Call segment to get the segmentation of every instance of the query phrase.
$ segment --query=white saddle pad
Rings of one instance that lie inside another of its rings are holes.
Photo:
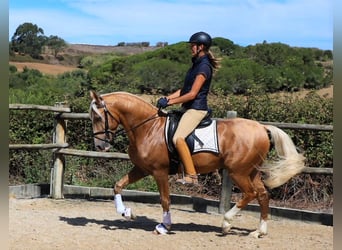
[[[218,144],[217,131],[216,120],[213,120],[211,124],[211,125],[208,126],[203,128],[199,128],[195,130],[195,135],[203,142],[203,146],[195,138],[194,145],[194,153],[204,151],[208,151],[216,153],[219,153],[219,148]]]

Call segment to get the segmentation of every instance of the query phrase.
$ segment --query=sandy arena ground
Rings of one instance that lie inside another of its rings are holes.
[[[10,249],[32,249],[36,250],[43,249],[126,249],[178,249],[272,249],[283,250],[302,249],[333,249],[333,227],[285,219],[270,219],[268,225],[269,233],[265,238],[255,239],[247,234],[255,230],[258,224],[258,214],[244,211],[237,216],[233,223],[232,232],[225,236],[221,234],[222,215],[218,214],[201,213],[195,212],[189,208],[177,204],[171,207],[173,225],[171,234],[165,235],[154,235],[152,231],[157,223],[161,222],[162,212],[160,204],[149,204],[125,202],[126,206],[132,208],[133,212],[138,218],[134,221],[127,221],[115,212],[113,201],[107,200],[97,200],[93,201],[74,199],[55,200],[46,198],[32,199],[21,199],[9,198],[9,243]]]

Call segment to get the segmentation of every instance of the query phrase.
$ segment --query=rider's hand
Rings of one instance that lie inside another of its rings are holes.
[[[157,107],[160,108],[164,108],[168,106],[168,99],[165,97],[161,97],[157,102]]]

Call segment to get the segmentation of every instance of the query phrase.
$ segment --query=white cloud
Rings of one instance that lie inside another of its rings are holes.
[[[57,35],[61,37],[65,36],[80,35],[87,34],[91,29],[91,33],[96,32],[96,24],[90,19],[86,17],[74,16],[71,14],[55,10],[15,10],[10,12],[10,19],[9,24],[10,32],[13,31],[12,34],[19,25],[25,22],[30,22],[36,24],[44,30],[45,35]],[[97,32],[97,34],[101,34],[101,32]]]

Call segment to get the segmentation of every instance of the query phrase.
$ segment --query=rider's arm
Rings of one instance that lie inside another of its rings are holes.
[[[173,99],[180,96],[181,90],[182,89],[179,89],[165,98],[169,99],[167,100]]]
[[[168,97],[167,97],[169,101],[168,102],[169,105],[177,104],[186,102],[195,99],[200,90],[204,83],[206,79],[204,75],[202,74],[198,74],[196,77],[191,89],[190,92],[187,93],[181,96],[179,95],[176,97],[172,98],[173,95],[173,94]],[[179,92],[180,94],[180,89]],[[169,98],[170,96],[171,98]]]

